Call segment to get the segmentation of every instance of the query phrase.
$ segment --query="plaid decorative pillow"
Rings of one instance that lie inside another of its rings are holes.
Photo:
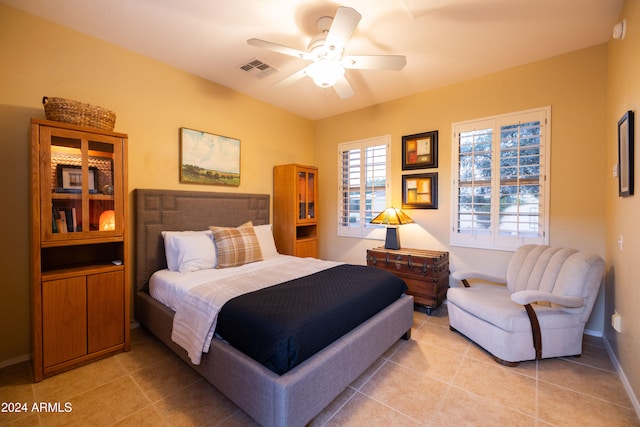
[[[262,256],[257,237],[253,228],[253,223],[250,221],[236,228],[230,227],[221,227],[213,226],[209,227],[212,233],[217,252],[218,261],[217,268],[233,267],[262,260]]]

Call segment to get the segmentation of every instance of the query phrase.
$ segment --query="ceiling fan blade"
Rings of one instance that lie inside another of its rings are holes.
[[[303,78],[307,76],[306,69],[307,71],[307,67],[304,68],[292,74],[277,82],[272,86],[277,87],[282,87],[290,85],[295,83]]]
[[[369,56],[344,56],[341,61],[343,66],[348,69],[361,69],[384,70],[402,70],[406,64],[406,60],[405,56],[399,55],[371,55]]]
[[[259,39],[253,38],[247,40],[247,44],[252,46],[269,50],[279,53],[303,59],[311,59],[308,52],[303,51],[275,43]]]
[[[339,7],[337,10],[329,31],[325,40],[325,46],[333,46],[340,51],[342,51],[346,43],[351,37],[362,17],[355,9],[347,7]]]
[[[333,87],[337,94],[341,99],[345,99],[351,97],[354,93],[352,88],[347,80],[344,76],[340,76],[336,82]]]

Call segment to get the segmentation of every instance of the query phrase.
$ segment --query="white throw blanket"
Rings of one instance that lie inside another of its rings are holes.
[[[195,287],[189,290],[177,307],[173,323],[172,340],[187,351],[190,359],[196,365],[200,364],[202,353],[208,352],[216,326],[218,313],[226,302],[237,296],[321,271],[342,264],[338,262],[320,260],[313,258],[303,258],[282,256],[264,263],[263,268],[256,262],[255,268],[236,274],[227,275],[219,280],[211,281]]]

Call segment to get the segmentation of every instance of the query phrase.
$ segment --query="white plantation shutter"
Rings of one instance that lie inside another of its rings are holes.
[[[383,136],[369,139],[339,144],[338,149],[338,184],[338,235],[366,237],[374,230],[381,227],[370,223],[372,218],[387,207],[390,166],[389,158],[390,142],[390,136]]]
[[[525,243],[548,244],[549,157],[550,147],[550,107],[526,111],[478,120],[453,124],[453,167],[454,175],[453,186],[451,243],[455,245],[507,250],[514,249]]]
[[[492,219],[491,206],[493,155],[493,124],[490,120],[459,125],[455,131],[457,148],[456,161],[457,190],[451,194],[456,194],[454,208],[456,212],[454,226],[455,238],[452,242],[459,243],[467,241],[473,241],[475,246],[485,246],[490,245],[492,238]]]

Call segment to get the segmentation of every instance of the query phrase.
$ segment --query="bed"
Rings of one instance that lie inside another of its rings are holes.
[[[255,225],[269,224],[270,195],[254,194],[136,189],[134,193],[135,219],[135,252],[136,286],[134,298],[134,312],[136,320],[156,336],[201,375],[260,424],[266,426],[303,426],[311,420],[400,338],[408,339],[413,321],[413,297],[404,295],[362,324],[341,337],[328,346],[284,374],[279,375],[222,340],[212,339],[208,353],[203,353],[199,364],[193,364],[185,350],[171,340],[175,312],[149,295],[149,280],[153,272],[167,268],[162,231],[204,230],[212,225],[235,227],[250,221]]]

